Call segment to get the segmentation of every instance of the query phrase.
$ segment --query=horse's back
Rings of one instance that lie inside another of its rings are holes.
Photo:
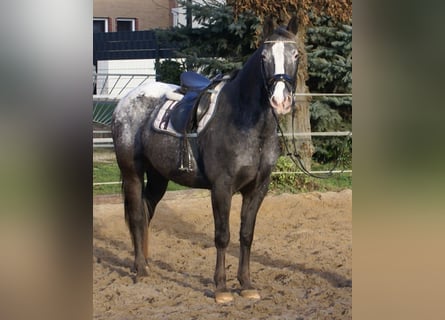
[[[125,95],[118,103],[113,113],[111,124],[112,133],[116,154],[118,158],[123,156],[122,154],[132,150],[136,151],[141,147],[140,142],[137,138],[141,128],[165,94],[178,88],[178,86],[161,82],[150,82],[135,88]]]

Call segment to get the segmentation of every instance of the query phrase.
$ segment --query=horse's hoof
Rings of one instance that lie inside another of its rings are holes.
[[[260,295],[258,291],[254,289],[249,289],[245,290],[242,290],[240,293],[240,295],[244,298],[250,299],[254,299],[258,300],[261,299]]]
[[[229,292],[219,292],[215,293],[215,299],[216,303],[228,303],[233,301],[233,295]]]
[[[148,277],[149,275],[149,270],[148,266],[145,266],[141,268],[137,268],[136,274],[136,278],[141,278]]]

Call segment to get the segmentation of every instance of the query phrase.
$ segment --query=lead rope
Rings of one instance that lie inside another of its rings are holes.
[[[294,152],[290,152],[288,144],[281,127],[277,116],[274,109],[272,107],[272,112],[276,122],[284,144],[286,153],[297,167],[305,174],[314,178],[323,179],[327,179],[333,175],[333,171],[337,168],[339,164],[343,162],[343,158],[348,139],[351,135],[351,133],[346,137],[341,149],[341,154],[336,160],[333,167],[327,173],[323,175],[314,174],[307,170],[304,165],[300,156],[297,151],[295,133],[294,126],[295,112],[296,110],[294,96],[292,93],[292,143]],[[341,173],[345,170],[343,168],[340,173]]]

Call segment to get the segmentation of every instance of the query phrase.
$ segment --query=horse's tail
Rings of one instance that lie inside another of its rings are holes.
[[[143,212],[144,223],[147,224],[148,224],[150,214],[150,210],[148,207],[149,204],[145,202],[144,198],[142,196],[142,204],[141,204]],[[125,182],[123,181],[122,180],[121,187],[121,192],[123,197],[124,205],[126,205],[127,201],[124,191],[124,186]],[[125,219],[127,226],[129,225],[129,221],[130,217],[128,213],[128,210],[124,210],[125,212]]]
[[[127,204],[127,201],[124,190],[125,184],[122,173],[120,173],[121,191],[121,195],[123,199],[124,205],[126,208]],[[129,214],[127,209],[125,208],[124,212],[125,221],[127,226],[128,228],[129,226],[129,218],[130,220]]]
[[[121,184],[121,194],[124,195],[124,185],[122,173],[120,171],[120,177],[119,177]]]

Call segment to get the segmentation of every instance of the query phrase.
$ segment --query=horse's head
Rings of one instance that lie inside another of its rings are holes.
[[[293,95],[295,88],[296,82],[299,53],[297,49],[296,35],[297,29],[297,23],[296,18],[292,18],[287,27],[281,27],[275,30],[272,35],[268,36],[265,40],[261,48],[262,68],[262,73],[266,89],[268,93],[270,105],[275,109],[278,114],[283,114],[287,113],[291,110],[294,100]]]

